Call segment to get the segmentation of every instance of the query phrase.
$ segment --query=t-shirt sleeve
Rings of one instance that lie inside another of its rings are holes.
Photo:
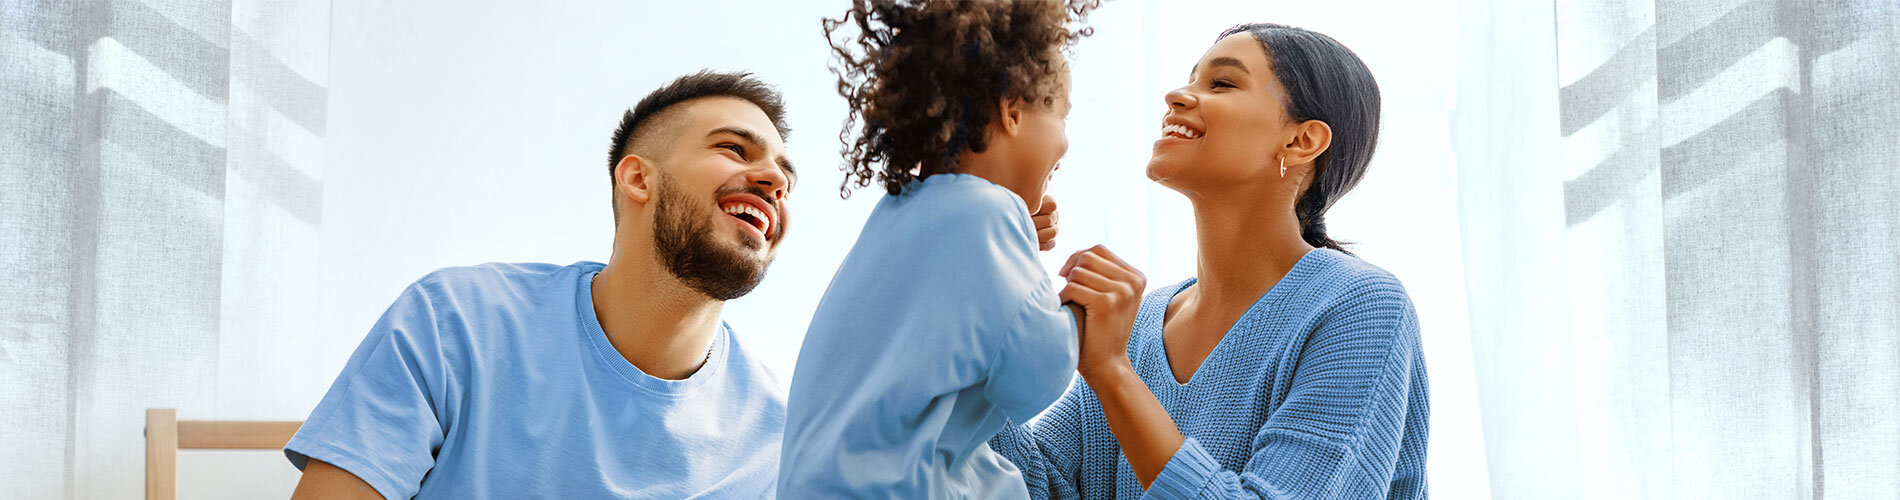
[[[438,411],[446,390],[445,370],[435,310],[422,285],[408,286],[370,331],[326,394],[284,450],[292,464],[302,470],[310,459],[320,460],[354,474],[388,498],[410,498],[418,492],[421,480],[433,466],[435,453],[442,446],[448,422]]]

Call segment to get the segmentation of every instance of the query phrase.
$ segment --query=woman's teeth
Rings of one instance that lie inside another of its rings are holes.
[[[1163,131],[1163,136],[1168,137],[1172,136],[1187,139],[1195,139],[1199,137],[1198,133],[1189,129],[1184,126],[1176,124],[1164,124]]]

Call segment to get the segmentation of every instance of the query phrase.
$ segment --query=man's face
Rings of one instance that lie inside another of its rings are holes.
[[[745,295],[759,283],[786,231],[785,201],[794,174],[784,155],[784,148],[776,128],[762,110],[745,100],[726,97],[709,97],[686,102],[677,137],[656,173],[653,199],[654,244],[662,264],[685,284],[715,300],[729,300]]]

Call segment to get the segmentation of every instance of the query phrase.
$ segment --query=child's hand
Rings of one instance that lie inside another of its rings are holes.
[[[1080,352],[1077,369],[1086,381],[1097,368],[1128,364],[1127,345],[1146,284],[1145,276],[1101,245],[1096,246],[1074,253],[1058,273],[1069,281],[1059,294],[1060,301],[1081,305]]]
[[[1042,200],[1039,210],[1031,216],[1036,229],[1037,238],[1040,244],[1040,250],[1045,251],[1054,249],[1058,218],[1056,211],[1057,206],[1053,197],[1046,193],[1042,196]]]

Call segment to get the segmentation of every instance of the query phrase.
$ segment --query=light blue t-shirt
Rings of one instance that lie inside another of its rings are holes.
[[[740,345],[725,324],[715,336],[708,363],[685,380],[663,380],[643,373],[612,348],[593,312],[590,282],[603,264],[583,261],[566,267],[547,264],[492,264],[435,271],[405,289],[350,358],[339,377],[284,451],[300,470],[308,457],[328,462],[359,477],[387,498],[758,498],[773,495],[784,416],[784,400],[771,373]]]
[[[942,173],[914,183],[901,195],[885,197],[875,208],[817,308],[800,351],[792,383],[778,489],[784,498],[1028,498],[1020,471],[985,444],[1011,417],[1024,422],[1058,399],[1071,381],[1077,358],[1074,318],[1062,305],[1036,255],[1037,242],[1027,207],[1010,191],[976,176]]]

